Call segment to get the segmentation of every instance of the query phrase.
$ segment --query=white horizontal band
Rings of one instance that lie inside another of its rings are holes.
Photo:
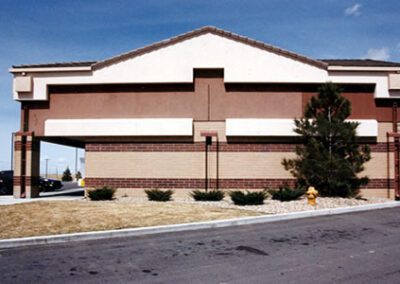
[[[299,136],[293,130],[295,127],[293,119],[226,119],[226,135],[229,136]],[[357,135],[361,137],[377,137],[378,133],[378,122],[375,120],[363,119],[358,120],[348,120],[351,121],[356,121],[360,123],[357,129]]]
[[[189,118],[153,118],[151,119],[49,119],[45,121],[45,136],[193,136],[193,119]]]

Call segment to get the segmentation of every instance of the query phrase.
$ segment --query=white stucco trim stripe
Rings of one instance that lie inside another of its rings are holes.
[[[253,136],[258,137],[263,136],[267,137],[270,136],[298,136],[293,130],[295,126],[293,119],[226,119],[226,136]],[[357,130],[358,136],[365,137],[377,137],[378,133],[378,122],[375,120],[363,119],[358,120],[348,120],[351,121],[358,121],[360,124]]]
[[[193,118],[152,118],[150,119],[49,119],[45,121],[45,136],[193,136]]]
[[[377,137],[378,135],[378,124],[377,120],[369,119],[358,119],[360,120],[354,119],[350,119],[347,121],[353,121],[358,122],[360,123],[358,127],[357,128],[357,135],[363,137]]]

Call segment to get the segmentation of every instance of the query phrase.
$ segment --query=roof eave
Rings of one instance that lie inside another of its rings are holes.
[[[9,69],[9,72],[14,74],[21,73],[35,73],[56,72],[77,72],[88,71],[92,71],[92,66],[83,66],[79,67],[37,67],[25,68],[13,67]]]
[[[347,66],[333,65],[329,65],[328,67],[328,71],[353,71],[372,72],[398,72],[400,71],[400,67],[391,67],[367,66]]]

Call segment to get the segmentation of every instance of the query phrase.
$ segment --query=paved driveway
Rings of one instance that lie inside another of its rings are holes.
[[[9,205],[30,202],[48,200],[73,200],[82,198],[84,195],[84,188],[78,186],[77,182],[63,182],[63,187],[55,191],[47,192],[41,192],[39,198],[15,198],[11,195],[0,195],[0,205]]]
[[[400,275],[400,208],[394,208],[367,212],[265,224],[164,234],[160,235],[92,241],[4,250],[0,251],[0,272],[2,283],[75,283],[79,282],[98,283],[283,283],[399,283]]]

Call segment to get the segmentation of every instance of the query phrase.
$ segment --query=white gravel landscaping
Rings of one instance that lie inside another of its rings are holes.
[[[390,202],[394,200],[384,198],[370,197],[365,199],[343,198],[335,198],[321,197],[317,199],[317,206],[309,206],[305,197],[295,201],[284,202],[268,199],[265,200],[263,205],[243,206],[234,205],[228,196],[224,200],[217,202],[204,202],[194,201],[191,197],[186,198],[177,198],[167,203],[184,204],[190,204],[190,203],[207,207],[213,207],[237,209],[254,211],[267,214],[274,214],[321,209],[346,207],[371,204]],[[158,203],[153,201],[149,201],[145,198],[135,197],[120,197],[114,201],[116,202],[139,203],[147,202]]]

